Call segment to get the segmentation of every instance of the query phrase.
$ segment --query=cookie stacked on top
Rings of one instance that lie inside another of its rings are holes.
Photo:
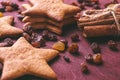
[[[66,4],[64,4],[63,0],[35,0],[37,1],[33,0],[29,0],[30,4],[23,4],[23,7],[27,10],[23,11],[23,15],[25,15],[25,19],[24,17],[23,22],[25,22],[24,28],[25,27],[29,25],[34,29],[47,29],[57,34],[62,34],[62,30],[63,26],[72,24],[76,22],[75,18],[74,20],[74,15],[81,10],[80,9],[79,7],[78,7]]]

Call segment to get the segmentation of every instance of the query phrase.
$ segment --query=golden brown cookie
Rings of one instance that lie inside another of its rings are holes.
[[[69,15],[71,16],[66,16],[63,21],[58,21],[51,19],[46,16],[27,16],[22,20],[24,23],[28,22],[35,23],[39,23],[37,22],[42,23],[46,23],[51,24],[55,26],[57,26],[57,27],[62,29],[62,27],[68,25],[72,24],[76,22],[75,17],[74,19],[73,15]],[[29,4],[22,4],[22,7],[26,10],[31,8],[32,6]]]
[[[33,5],[33,7],[23,12],[24,15],[29,16],[39,15],[42,16],[43,15],[48,16],[48,17],[58,21],[61,21],[66,17],[64,16],[71,15],[73,16],[73,13],[76,13],[80,11],[80,8],[78,7],[66,4],[63,3],[63,0],[36,0],[38,1],[33,0],[29,0]]]
[[[46,23],[42,23],[36,22],[38,23],[31,23],[30,22],[26,23],[23,27],[26,27],[30,25],[32,28],[32,29],[36,30],[41,29],[46,29],[50,31],[59,35],[63,34],[62,33],[62,29],[61,29],[56,26]]]
[[[34,17],[26,16],[23,20],[24,23],[28,22],[35,23],[39,23],[37,22],[42,23],[46,23],[51,24],[57,27],[62,29],[63,26],[72,24],[76,22],[74,18],[72,17],[64,20],[60,22],[58,22],[54,20],[48,19],[50,18],[40,17]]]
[[[11,16],[4,16],[6,17],[1,17],[0,20],[0,38],[11,37],[13,37],[21,35],[23,32],[24,31],[20,29],[10,25],[12,24],[14,18]]]
[[[22,4],[22,7],[25,10],[32,8],[32,5],[29,4]],[[71,14],[67,15],[64,17],[64,20],[69,18],[74,17],[73,15],[76,15],[76,12],[75,13],[71,13]],[[41,15],[31,15],[31,17],[44,17],[49,19],[52,19],[46,16],[46,15],[43,15],[41,16]],[[59,23],[60,21],[58,21]],[[53,19],[52,20],[53,20]],[[56,20],[55,20],[56,21]]]
[[[32,47],[25,39],[25,38],[22,37],[18,39],[15,44],[11,47],[0,47],[0,61],[3,62],[4,65],[2,73],[2,76],[0,80],[12,80],[21,76],[26,75],[24,74],[29,74],[44,78],[50,80],[56,80],[57,77],[55,73],[49,66],[47,63],[49,61],[58,55],[58,51],[52,49],[48,49],[36,48]]]

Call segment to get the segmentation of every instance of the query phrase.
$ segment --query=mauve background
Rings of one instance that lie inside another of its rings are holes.
[[[119,50],[120,50],[120,38],[116,37],[106,37],[90,39],[86,39],[81,36],[81,34],[80,30],[74,28],[75,26],[76,25],[72,25],[74,26],[66,30],[63,36],[58,36],[59,39],[67,39],[69,41],[69,45],[71,43],[71,39],[70,38],[71,34],[76,33],[80,34],[80,42],[78,42],[79,46],[79,52],[80,55],[75,56],[70,54],[69,52],[60,53],[60,57],[58,57],[51,61],[49,63],[52,68],[56,73],[58,77],[58,80],[120,80],[120,51],[114,52],[116,51],[112,51],[108,48],[107,43],[108,40],[112,39],[116,41],[117,41]],[[90,71],[89,75],[88,73],[87,75],[82,73],[81,70],[80,63],[84,61],[85,61],[84,56],[88,53],[92,53],[93,55],[92,49],[91,51],[90,44],[95,41],[100,45],[102,57],[103,57],[104,64],[100,66],[99,66],[88,64],[88,67]],[[15,26],[21,28],[23,24],[17,19],[17,13],[15,12],[10,12],[8,13],[4,13],[4,15],[11,15],[15,16]],[[33,76],[26,75],[26,76],[16,79],[17,80],[44,80]],[[104,4],[113,0],[100,0],[100,4],[102,8]],[[64,61],[63,56],[66,56],[70,58],[71,62],[69,63],[65,62],[65,59]],[[27,2],[27,0],[23,2],[18,2],[18,0],[10,0],[13,2],[19,3],[19,5]],[[51,47],[54,42],[47,42],[47,48],[51,48]],[[69,4],[73,2],[76,2],[76,0],[64,0],[66,1],[64,2]],[[0,0],[1,2],[2,0]],[[6,0],[3,0],[4,1]]]

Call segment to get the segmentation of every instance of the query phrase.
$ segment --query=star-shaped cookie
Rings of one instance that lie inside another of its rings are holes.
[[[6,17],[1,17],[0,20],[0,38],[11,37],[13,37],[21,35],[23,32],[23,30],[15,27],[11,26],[12,23],[14,18],[12,17],[14,16],[4,16]]]
[[[38,1],[33,0],[29,0],[33,5],[33,7],[23,12],[24,15],[28,16],[32,16],[41,15],[48,16],[48,17],[58,21],[62,21],[66,16],[70,16],[74,14],[75,14],[80,11],[80,8],[78,7],[66,4],[64,4],[63,0],[36,0]]]
[[[56,80],[56,76],[55,72],[51,69],[47,63],[49,61],[58,55],[58,51],[52,49],[48,49],[36,48],[32,47],[25,39],[26,38],[20,37],[22,38],[19,38],[13,46],[9,47],[0,47],[0,61],[2,61],[4,65],[2,73],[2,76],[0,80],[12,80],[18,77],[22,76],[26,74],[29,74],[37,76],[51,80]]]
[[[55,33],[59,35],[63,34],[62,33],[62,29],[61,29],[56,26],[46,23],[38,23],[40,22],[32,23],[29,22],[25,23],[25,25],[23,27],[31,26],[32,28],[32,29],[36,30],[41,29],[45,29],[50,30],[50,31]]]

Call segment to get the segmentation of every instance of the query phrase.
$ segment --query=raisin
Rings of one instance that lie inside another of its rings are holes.
[[[44,30],[42,34],[42,35],[45,40],[49,40],[49,32],[46,30]]]
[[[37,39],[39,36],[39,34],[34,32],[33,32],[31,36],[33,42],[37,41]]]
[[[58,37],[52,34],[49,35],[49,40],[52,41],[57,41],[58,39],[56,38]]]
[[[41,36],[39,36],[37,42],[38,40],[40,44],[40,48],[41,47],[45,46],[45,41],[43,37]]]
[[[63,57],[66,62],[70,62],[70,58],[69,58],[65,56],[63,56]]]
[[[77,43],[73,43],[68,47],[68,51],[73,54],[79,53],[78,52],[78,50],[79,48]]]
[[[115,41],[111,40],[109,40],[108,43],[109,48],[112,50],[117,50],[117,43]]]
[[[24,17],[22,14],[18,14],[17,16],[20,21],[22,21]]]
[[[99,46],[96,42],[93,42],[91,45],[91,47],[94,53],[100,53],[101,50]]]
[[[31,43],[34,47],[38,47],[37,48],[45,46],[45,40],[41,37],[43,36],[39,36],[35,39],[37,40],[32,41]]]
[[[15,10],[19,10],[19,8],[18,4],[14,3],[12,3],[10,4],[13,9]]]
[[[23,12],[20,10],[17,11],[19,15],[20,14]]]
[[[54,43],[52,47],[54,49],[62,52],[63,51],[65,50],[65,44],[59,41],[55,43]]]
[[[81,64],[81,71],[84,73],[88,73],[88,71],[89,71],[86,63],[84,62],[82,63]]]
[[[99,54],[94,54],[93,57],[93,62],[96,64],[102,64],[103,61],[102,58],[101,54],[97,53]]]
[[[75,42],[79,41],[79,35],[76,33],[72,35],[71,38],[72,41]]]
[[[80,3],[83,3],[85,1],[83,0],[76,0]]]
[[[13,9],[11,6],[6,6],[5,10],[6,12],[10,12],[14,10]]]
[[[0,12],[5,12],[5,7],[1,7],[0,10]]]
[[[6,38],[5,40],[4,38],[4,43],[5,41],[8,45],[6,46],[12,46],[14,43],[12,39],[10,38]]]
[[[38,41],[36,42],[31,42],[31,45],[34,47],[39,48],[40,46],[39,42]]]
[[[30,25],[28,26],[23,27],[23,31],[29,34],[30,35],[31,35],[33,31],[31,26]]]
[[[87,54],[85,57],[86,61],[89,63],[93,63],[93,55],[91,54]]]
[[[23,33],[23,37],[29,42],[31,42],[31,38],[29,34],[25,33]]]

